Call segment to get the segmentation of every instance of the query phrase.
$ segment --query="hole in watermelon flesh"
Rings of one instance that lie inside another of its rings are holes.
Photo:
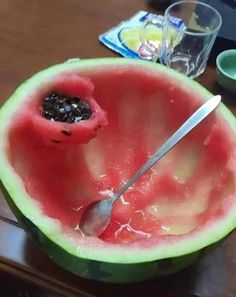
[[[118,69],[103,69],[93,74],[80,72],[80,76],[86,76],[90,79],[81,78],[75,73],[66,76],[62,74],[45,83],[43,90],[54,87],[69,94],[93,99],[92,109],[97,111],[98,121],[95,116],[96,125],[106,125],[105,113],[97,106],[101,106],[107,113],[109,123],[94,139],[94,128],[83,126],[79,129],[75,124],[71,124],[70,129],[62,123],[54,130],[50,128],[51,122],[44,120],[39,120],[34,108],[35,98],[43,92],[37,89],[28,102],[24,116],[19,116],[12,125],[9,134],[9,154],[12,165],[23,181],[27,191],[32,198],[39,201],[45,214],[60,221],[80,236],[78,225],[83,211],[88,204],[97,199],[103,199],[110,195],[121,186],[201,103],[198,93],[176,81],[161,75],[137,71],[129,66]],[[218,219],[224,212],[226,203],[234,191],[234,182],[233,173],[230,167],[232,147],[231,137],[228,133],[224,122],[212,114],[149,171],[114,204],[111,223],[101,236],[102,240],[113,243],[129,244],[136,241],[143,241],[171,236],[178,236],[196,231],[209,221]],[[45,144],[47,138],[57,142],[67,143],[65,147]],[[72,135],[69,137],[60,131],[72,131]],[[80,138],[79,144],[74,134]]]
[[[56,121],[70,123],[77,123],[83,120],[88,120],[91,116],[92,112],[89,103],[80,99],[79,97],[75,96],[68,96],[64,94],[60,94],[58,91],[53,91],[48,94],[44,99],[42,103],[41,112],[42,116],[47,119],[51,121]],[[72,136],[71,130],[69,133],[67,130],[62,130],[62,133],[67,136]]]
[[[24,129],[28,129],[32,125],[30,133],[41,139],[46,146],[57,146],[60,148],[65,148],[69,144],[73,144],[86,143],[96,136],[99,129],[107,125],[107,117],[106,113],[99,105],[93,97],[94,84],[87,78],[80,77],[76,74],[70,74],[66,73],[55,77],[31,92],[24,104],[24,109],[15,117],[16,125],[24,126]],[[56,96],[58,97],[54,103],[57,107],[53,106],[52,112],[46,115],[44,113],[49,111],[48,109],[43,111],[41,107],[47,103],[46,98]],[[73,108],[74,111],[67,114],[64,122],[59,115],[58,117],[60,107],[64,105],[65,102],[68,107]],[[81,120],[77,117],[79,110],[81,113]],[[78,111],[78,105],[82,103]],[[54,119],[49,123],[48,119]],[[43,112],[46,117],[42,116]],[[56,89],[56,93],[52,91]],[[81,112],[83,108],[85,112]],[[21,121],[23,117],[25,121]],[[77,107],[74,106],[76,102]],[[59,107],[58,111],[55,110]],[[58,102],[62,100],[64,102]]]

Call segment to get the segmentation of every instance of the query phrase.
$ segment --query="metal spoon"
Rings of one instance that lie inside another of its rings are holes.
[[[105,231],[110,221],[113,203],[132,185],[149,169],[161,158],[174,146],[187,134],[195,127],[217,107],[221,100],[221,96],[217,95],[210,99],[206,102],[192,114],[160,148],[154,154],[131,178],[128,182],[121,187],[119,191],[109,198],[103,200],[99,200],[92,203],[87,207],[82,216],[79,226],[81,231],[84,235],[91,236],[98,236]]]

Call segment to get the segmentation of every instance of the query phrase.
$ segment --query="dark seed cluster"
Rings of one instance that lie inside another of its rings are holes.
[[[89,119],[91,116],[92,112],[89,104],[78,97],[67,96],[56,91],[53,91],[43,100],[42,105],[42,115],[47,119],[53,121],[57,121],[70,123],[74,123]]]

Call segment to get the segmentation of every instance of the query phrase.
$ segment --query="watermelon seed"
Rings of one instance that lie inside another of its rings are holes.
[[[45,102],[43,104],[44,109],[49,110],[50,110],[54,107],[53,106],[51,102],[47,100],[47,102],[45,99]]]
[[[52,142],[57,143],[61,143],[61,141],[53,139],[52,138]]]
[[[73,133],[69,130],[63,130],[61,131],[64,135],[69,136],[73,135],[71,134]]]
[[[60,93],[55,92],[51,93],[51,96],[49,97],[53,98],[57,98],[61,95],[58,94]]]
[[[65,114],[66,113],[65,108],[59,108],[59,113]]]
[[[83,119],[81,118],[83,117],[79,116],[75,118],[75,122],[79,122]]]
[[[65,113],[67,113],[71,111],[71,107],[69,105],[65,105],[64,109]]]

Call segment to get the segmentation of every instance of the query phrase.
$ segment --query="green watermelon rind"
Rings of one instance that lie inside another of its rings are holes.
[[[41,232],[39,228],[33,224],[30,220],[25,217],[19,209],[15,207],[14,203],[0,182],[0,187],[6,198],[11,209],[16,216],[17,219],[34,240],[43,252],[52,259],[60,266],[75,274],[85,278],[104,282],[115,283],[132,283],[154,278],[157,277],[162,277],[174,273],[187,267],[203,256],[209,248],[205,248],[201,250],[187,255],[148,262],[144,262],[131,264],[113,263],[84,259],[79,258],[65,250],[58,245],[47,236]]]
[[[30,94],[35,88],[52,76],[69,71],[85,71],[94,73],[98,69],[108,67],[119,67],[128,66],[142,69],[148,72],[157,73],[161,72],[187,86],[199,93],[203,101],[209,98],[213,95],[197,83],[174,71],[163,66],[140,60],[130,60],[122,58],[102,58],[100,59],[81,60],[77,62],[66,63],[53,66],[38,73],[23,83],[3,106],[0,111],[0,119],[1,123],[0,132],[1,136],[0,149],[1,156],[0,161],[0,172],[2,187],[7,190],[6,198],[8,202],[12,207],[13,211],[17,217],[36,239],[46,253],[52,257],[57,263],[71,271],[84,277],[100,280],[115,282],[131,282],[165,274],[164,269],[158,264],[169,259],[172,264],[169,272],[178,270],[183,267],[189,262],[189,258],[197,258],[202,252],[201,250],[219,241],[236,228],[236,205],[232,205],[225,217],[213,224],[209,224],[199,231],[183,237],[178,241],[161,245],[159,247],[146,250],[138,247],[127,248],[115,245],[104,245],[104,243],[97,242],[96,251],[92,244],[91,247],[78,246],[73,239],[63,234],[62,235],[60,222],[45,216],[42,212],[39,204],[31,199],[24,188],[22,182],[13,170],[7,159],[3,157],[4,151],[7,151],[7,133],[9,125],[11,121],[11,115],[17,112],[26,94]],[[236,120],[232,114],[222,103],[216,112],[224,119],[232,133],[236,137]],[[98,273],[94,276],[94,271],[96,264],[99,264],[100,270],[107,273],[109,275],[105,277]],[[11,182],[13,176],[15,183]]]

